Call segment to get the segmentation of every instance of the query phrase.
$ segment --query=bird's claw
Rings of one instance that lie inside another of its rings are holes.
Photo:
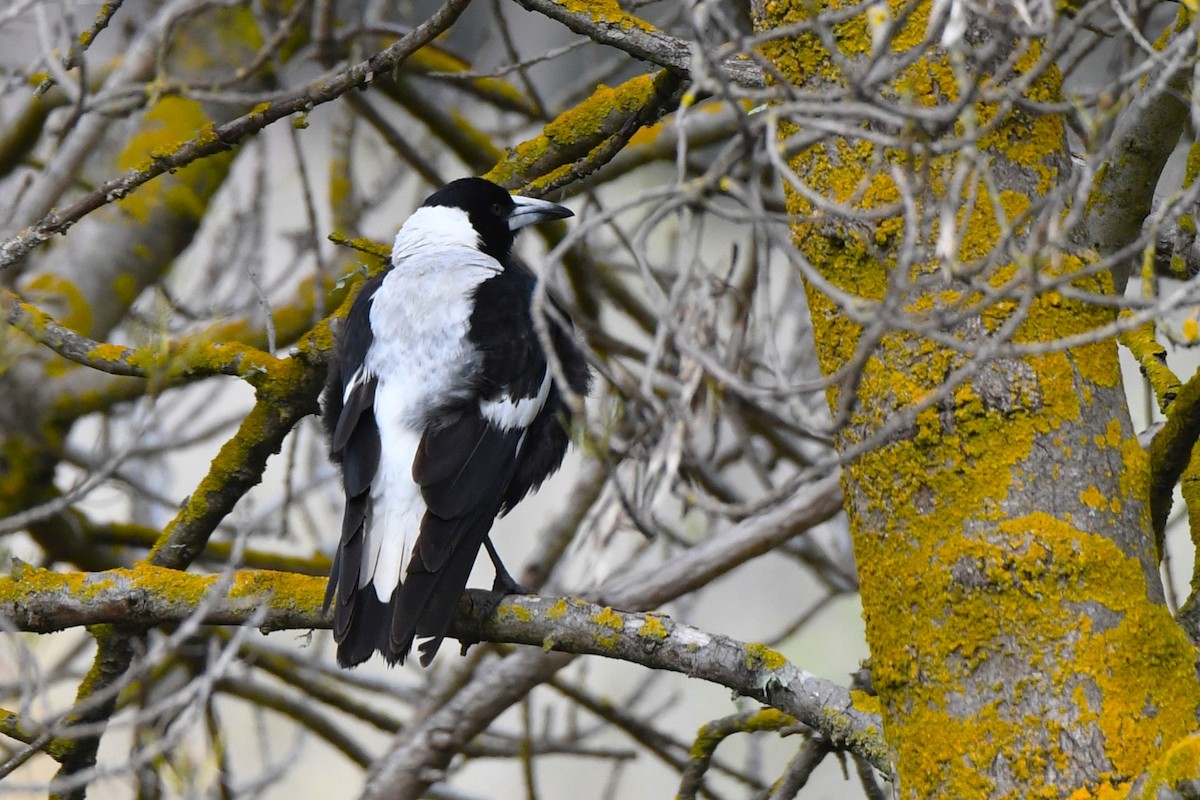
[[[491,591],[501,597],[509,595],[529,595],[536,594],[535,591],[519,583],[506,572],[502,573],[498,572],[494,581]]]

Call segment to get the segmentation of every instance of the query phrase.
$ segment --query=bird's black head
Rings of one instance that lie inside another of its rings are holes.
[[[543,200],[510,195],[504,188],[483,178],[469,177],[453,181],[435,192],[424,201],[423,207],[441,206],[461,209],[466,212],[478,236],[481,250],[502,261],[510,254],[516,234],[522,227],[538,222],[572,216],[573,212],[566,208]]]

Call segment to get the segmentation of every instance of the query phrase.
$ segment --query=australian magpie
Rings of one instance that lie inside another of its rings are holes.
[[[481,546],[486,546],[496,568],[496,592],[516,589],[487,537],[496,517],[507,512],[560,466],[567,448],[570,411],[558,382],[562,379],[572,393],[586,394],[591,374],[559,308],[545,319],[560,370],[552,369],[535,328],[532,304],[536,278],[510,253],[517,231],[528,224],[571,216],[571,210],[546,201],[510,195],[501,187],[482,178],[463,178],[435,191],[404,223],[396,237],[389,270],[365,282],[351,308],[335,350],[323,413],[333,459],[341,465],[346,502],[341,536],[327,588],[325,607],[334,604],[333,624],[339,664],[352,667],[379,651],[390,664],[403,663],[416,636],[433,637],[420,646],[422,665],[428,665],[447,632]]]

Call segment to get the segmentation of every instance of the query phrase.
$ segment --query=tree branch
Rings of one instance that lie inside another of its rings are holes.
[[[0,270],[7,268],[54,235],[66,232],[72,225],[91,212],[129,194],[138,187],[158,176],[181,168],[199,159],[231,149],[235,144],[275,122],[294,113],[310,111],[314,107],[337,98],[349,89],[366,86],[379,74],[393,70],[412,53],[449,28],[467,6],[470,0],[447,0],[432,16],[393,45],[337,75],[320,77],[293,95],[266,105],[227,123],[202,131],[199,135],[169,152],[155,155],[148,165],[131,169],[120,177],[107,181],[65,208],[52,212],[0,245]]]
[[[1150,503],[1151,519],[1156,539],[1160,543],[1172,503],[1173,490],[1189,461],[1194,447],[1200,436],[1200,372],[1190,378],[1179,391],[1168,411],[1166,422],[1153,439],[1149,448],[1150,464]]]
[[[702,726],[691,749],[691,757],[683,773],[677,796],[678,800],[694,800],[702,786],[716,748],[729,736],[741,732],[777,731],[795,725],[797,720],[774,709],[761,709],[743,712],[710,722]]]
[[[575,179],[584,177],[608,162],[639,129],[652,123],[678,105],[684,83],[679,75],[669,70],[664,70],[655,75],[639,75],[614,88],[601,86],[589,97],[547,123],[540,134],[510,150],[507,157],[486,173],[485,177],[511,189],[523,185],[525,194],[541,196]]]
[[[4,313],[7,323],[68,360],[111,375],[146,378],[168,376],[172,374],[191,375],[221,374],[248,377],[263,373],[280,361],[271,354],[238,342],[203,342],[191,337],[181,342],[182,347],[165,352],[155,349],[129,347],[95,341],[59,323],[51,316],[7,290],[0,290],[0,312]]]
[[[577,5],[569,6],[556,0],[516,0],[522,7],[556,20],[572,31],[585,36],[597,43],[614,47],[642,60],[691,76],[693,63],[691,46],[688,42],[666,34],[635,15],[615,12],[620,9],[614,4],[601,10],[594,6],[581,6],[587,11],[576,11]],[[765,80],[762,68],[754,61],[733,57],[722,62],[721,67],[728,80],[747,88],[764,88]]]
[[[603,656],[716,683],[792,715],[836,744],[859,754],[881,769],[886,765],[886,747],[880,735],[881,725],[877,715],[854,708],[848,689],[799,669],[777,652],[761,644],[744,643],[673,621],[668,615],[623,612],[575,599],[510,596],[485,620],[479,612],[490,605],[491,593],[471,590],[461,603],[450,634],[462,641],[491,641],[533,645],[546,651]],[[241,625],[260,613],[260,630],[329,628],[329,617],[322,612],[325,579],[286,573],[247,570],[236,573],[227,591],[219,576],[195,574],[149,566],[92,573],[65,574],[18,564],[11,575],[0,579],[0,611],[17,629],[42,633],[104,622],[139,627],[181,622],[201,610],[206,624]],[[465,692],[486,690],[487,681]],[[493,696],[488,704],[502,702]]]
[[[420,795],[449,763],[458,747],[470,741],[512,704],[570,663],[570,656],[519,650],[504,659],[499,665],[476,677],[474,682],[428,716],[414,723],[380,760],[362,796],[365,800]],[[773,507],[743,521],[650,571],[611,581],[599,590],[606,603],[613,606],[651,608],[692,591],[801,532],[841,511],[840,472],[835,472]],[[857,729],[853,736],[865,735],[882,748],[881,726],[866,732]],[[876,750],[871,763],[879,763],[883,750]],[[842,727],[832,716],[826,719],[826,724]],[[847,701],[842,706],[849,707],[848,693],[840,689]]]
[[[1190,49],[1178,52],[1166,73],[1147,79],[1147,87],[1154,90],[1141,92],[1122,115],[1113,137],[1116,143],[1111,156],[1098,175],[1094,185],[1083,231],[1087,246],[1094,248],[1102,257],[1111,255],[1139,237],[1150,210],[1159,177],[1188,119],[1188,105],[1182,98],[1188,97],[1192,71]],[[1123,294],[1130,273],[1127,263],[1113,272],[1116,295]]]

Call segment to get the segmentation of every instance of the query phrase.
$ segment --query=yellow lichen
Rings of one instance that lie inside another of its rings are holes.
[[[568,606],[564,598],[559,598],[547,611],[547,618],[553,621],[558,620],[565,616],[568,611]]]
[[[117,275],[113,282],[113,295],[122,306],[129,306],[136,300],[140,290],[137,281],[133,275],[124,272]]]
[[[616,0],[563,0],[562,5],[567,11],[578,14],[585,14],[595,22],[610,24],[623,29],[631,29],[635,28],[650,32],[654,31],[654,27],[644,20],[625,11]]]
[[[874,695],[858,690],[851,690],[850,695],[853,708],[861,712],[866,713],[879,714],[881,709],[878,696]]]
[[[985,174],[977,164],[919,147],[890,149],[869,136],[833,135],[789,155],[789,164],[806,186],[807,196],[784,183],[795,245],[822,280],[805,284],[819,363],[825,376],[855,366],[854,403],[826,391],[831,407],[849,412],[837,440],[842,450],[866,443],[843,471],[878,700],[905,797],[982,797],[995,793],[992,774],[1007,769],[1028,797],[1060,793],[1054,779],[1077,768],[1059,743],[1079,734],[1100,737],[1119,774],[1132,775],[1195,722],[1200,702],[1190,648],[1164,608],[1149,601],[1154,566],[1136,534],[1120,547],[1102,533],[1148,530],[1148,468],[1126,414],[1115,342],[1093,334],[1115,318],[1111,308],[1079,299],[1078,292],[1112,293],[1110,274],[1087,275],[1086,254],[1011,247],[1026,236],[1038,196],[1055,187],[1066,161],[1062,115],[1032,109],[1061,102],[1059,73],[1045,64],[1039,42],[1027,42],[1010,63],[1019,79],[1002,88],[1022,92],[1030,105],[986,102],[994,86],[962,109],[953,133],[974,139],[990,181],[971,206],[950,191],[948,176]],[[807,33],[768,42],[761,47],[782,78],[799,86],[844,89],[851,81],[841,65],[872,51],[866,13],[847,16],[831,41]],[[923,212],[952,201],[957,264],[918,254],[898,276],[899,260],[908,236],[896,175],[922,188]],[[948,55],[935,49],[912,59],[883,92],[896,102],[952,108],[958,81]],[[985,340],[978,332],[1007,329],[1038,354],[985,366],[949,392],[945,379],[968,366]],[[894,1],[888,17],[900,24],[893,48],[927,47],[927,5]],[[913,326],[888,332],[861,353],[862,320],[886,297],[895,297]],[[766,4],[766,27],[808,22],[818,5],[778,0]],[[952,348],[923,333],[956,317],[972,323],[938,329],[961,340]],[[1070,491],[1047,491],[1047,481],[1069,474],[1080,483]],[[991,676],[1010,670],[1022,678],[1014,686],[999,686]],[[1093,338],[1088,345],[1055,350],[1063,337]],[[935,401],[877,440],[901,414]],[[1053,282],[1062,288],[1025,298],[1029,288]],[[801,129],[781,119],[780,136],[791,137]],[[1176,708],[1163,707],[1171,690],[1181,693]],[[831,300],[827,285],[850,297]]]
[[[196,221],[203,215],[210,197],[219,187],[232,161],[232,153],[221,153],[192,163],[172,175],[163,175],[119,201],[118,206],[140,224],[150,224],[155,215],[167,211],[178,217]],[[146,169],[155,160],[172,154],[181,146],[207,129],[211,131],[211,124],[198,102],[179,96],[169,96],[163,98],[145,114],[139,132],[131,138],[118,158],[118,166],[123,169]]]
[[[502,619],[507,618],[511,618],[521,622],[529,623],[533,618],[533,613],[527,608],[522,606],[503,604],[496,611],[498,617]]]
[[[652,614],[647,614],[644,619],[643,625],[639,628],[637,633],[640,637],[658,640],[665,638],[670,634],[660,618]]]
[[[571,162],[587,153],[579,152],[581,143],[589,143],[585,149],[589,151],[600,144],[591,138],[604,128],[604,123],[615,118],[623,119],[649,102],[655,89],[654,75],[640,75],[629,80],[614,89],[601,84],[590,97],[574,106],[547,124],[540,135],[519,145],[508,153],[504,160],[485,175],[489,179],[503,184],[518,176],[537,177],[544,181],[549,169],[534,169],[535,165],[548,166],[541,163],[550,153]],[[570,163],[561,163],[558,168],[569,168]]]
[[[1096,509],[1103,509],[1108,505],[1104,494],[1094,485],[1086,488],[1080,495],[1081,502],[1090,507]]]
[[[762,644],[756,643],[745,644],[744,664],[749,669],[758,669],[777,670],[787,664],[786,658],[776,651]]]
[[[85,335],[91,332],[93,321],[93,312],[86,298],[75,283],[61,276],[50,273],[41,273],[32,278],[26,286],[27,295],[36,303],[51,309],[53,314],[63,326]]]
[[[591,617],[592,622],[602,627],[609,628],[615,630],[622,630],[624,626],[624,622],[620,615],[615,612],[609,607],[605,607],[602,611],[596,614]]]

